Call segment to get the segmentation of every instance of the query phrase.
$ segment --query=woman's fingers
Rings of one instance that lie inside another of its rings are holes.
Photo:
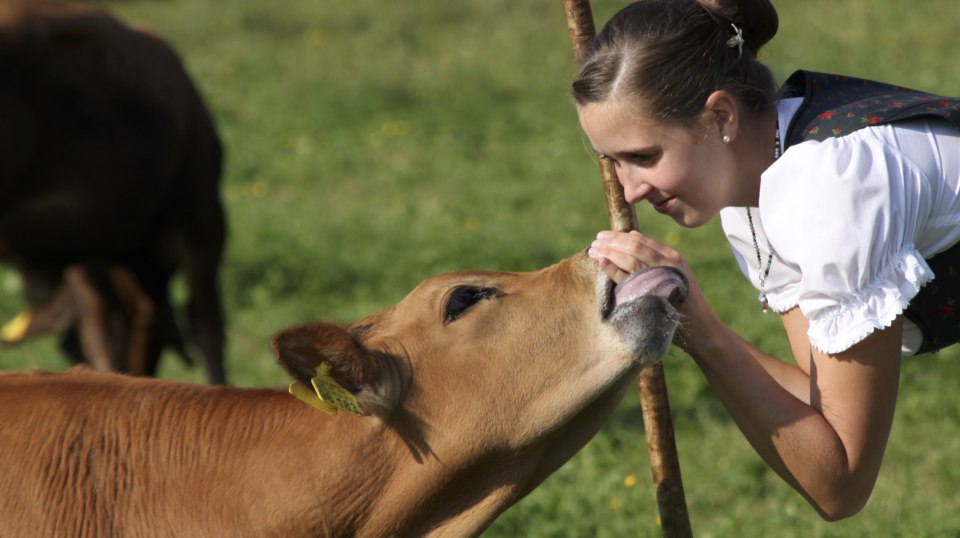
[[[588,255],[598,261],[600,267],[609,278],[619,283],[622,279],[646,265],[641,258],[641,254],[638,251],[636,238],[622,237],[627,235],[614,232],[611,234],[605,234],[593,242],[588,250]]]
[[[617,250],[591,248],[588,254],[599,262],[602,270],[613,280],[619,282],[619,280],[646,266],[635,257]]]
[[[617,283],[618,283],[629,275],[629,273],[621,269],[609,259],[605,257],[599,257],[597,260],[600,268],[610,279]]]
[[[643,235],[636,231],[632,231],[628,233],[605,231],[599,233],[596,240],[592,243],[588,253],[597,260],[603,257],[607,258],[625,272],[630,273],[646,266],[667,265],[676,265],[679,261],[679,254],[673,249]]]

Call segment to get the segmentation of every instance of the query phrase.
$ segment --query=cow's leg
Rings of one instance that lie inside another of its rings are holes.
[[[110,286],[123,308],[127,323],[144,323],[142,330],[128,327],[127,350],[141,350],[143,359],[137,359],[140,363],[137,375],[154,376],[165,351],[170,348],[181,356],[188,365],[192,365],[193,361],[184,348],[184,340],[179,329],[170,301],[169,292],[170,274],[172,270],[165,266],[162,260],[146,257],[139,260],[139,265],[129,268],[129,282],[111,282]],[[135,342],[138,336],[131,331],[139,331],[142,336],[142,345]],[[149,323],[145,317],[149,313]]]
[[[148,370],[148,360],[147,356],[151,338],[155,335],[154,327],[155,307],[154,303],[141,287],[135,276],[128,268],[120,266],[112,266],[108,269],[110,284],[126,315],[124,320],[127,324],[127,342],[126,351],[121,359],[125,362],[119,369],[138,376],[149,375],[153,373],[154,368]]]
[[[209,383],[226,384],[226,377],[224,363],[224,317],[219,288],[219,269],[225,243],[225,231],[223,210],[215,191],[202,206],[203,211],[194,214],[195,218],[187,220],[181,239],[181,262],[189,293],[186,311],[189,325],[188,340],[199,349],[207,368]]]
[[[185,308],[186,325],[182,333],[187,343],[199,351],[207,370],[208,382],[215,384],[226,384],[226,377],[224,362],[224,318],[219,289],[219,266],[223,248],[223,234],[216,240],[203,242],[196,239],[202,235],[195,232],[187,233],[179,232],[176,238],[176,247],[181,270],[188,292]],[[179,342],[178,326],[175,321],[168,300],[167,305],[168,311],[164,311],[158,298],[157,324],[169,321],[170,338]],[[184,357],[189,359],[185,352]]]
[[[85,359],[95,370],[104,371],[114,371],[114,366],[110,352],[105,321],[105,306],[103,298],[88,277],[86,269],[79,265],[71,265],[64,270],[64,283],[74,299],[77,309],[77,321],[80,347]]]
[[[224,320],[219,291],[219,285],[216,273],[205,272],[198,274],[188,272],[187,276],[190,294],[187,306],[187,314],[189,322],[190,339],[199,350],[206,364],[209,383],[226,384],[223,350],[224,344]]]

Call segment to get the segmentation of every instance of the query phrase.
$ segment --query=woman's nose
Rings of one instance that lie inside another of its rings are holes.
[[[645,182],[635,174],[630,173],[629,168],[622,168],[617,171],[618,179],[624,190],[625,199],[631,204],[635,204],[646,198],[653,190],[651,186]]]

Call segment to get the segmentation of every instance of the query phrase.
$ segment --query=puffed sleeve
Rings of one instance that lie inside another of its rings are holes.
[[[922,205],[917,202],[919,187],[925,181],[921,172],[902,156],[880,140],[868,137],[849,136],[820,142],[808,142],[791,147],[764,176],[759,206],[767,234],[778,255],[785,263],[799,268],[800,276],[790,293],[809,321],[809,337],[812,345],[826,354],[845,350],[877,329],[888,327],[933,274],[914,244],[918,223],[924,221]]]

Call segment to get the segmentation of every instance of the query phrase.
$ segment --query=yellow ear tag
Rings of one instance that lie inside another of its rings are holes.
[[[317,396],[325,403],[330,404],[340,409],[357,416],[361,416],[363,413],[355,396],[349,391],[341,386],[329,375],[330,365],[327,363],[321,363],[315,370],[317,374],[311,381]]]
[[[320,399],[318,395],[310,388],[298,381],[294,381],[289,385],[288,392],[295,397],[305,403],[328,414],[334,415],[337,411],[336,407]]]
[[[22,312],[9,321],[0,328],[0,340],[9,343],[19,342],[23,339],[32,319],[32,312]]]

